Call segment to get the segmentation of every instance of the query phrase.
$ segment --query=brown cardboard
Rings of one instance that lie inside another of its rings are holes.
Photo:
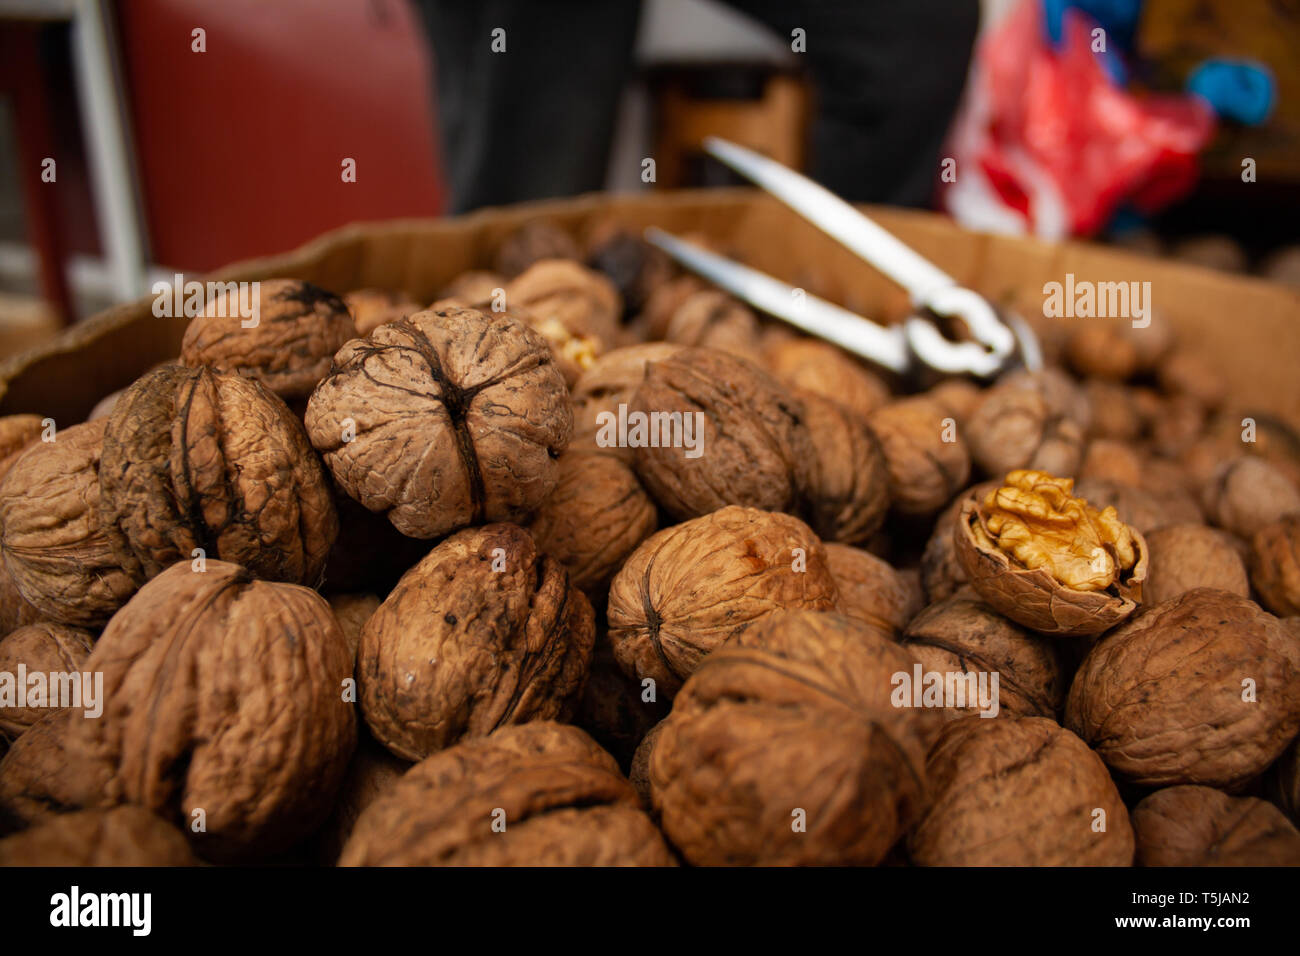
[[[286,254],[235,264],[201,280],[246,281],[282,276],[301,278],[339,292],[370,286],[400,288],[426,303],[458,272],[487,265],[498,243],[515,228],[532,218],[547,217],[577,233],[607,215],[636,228],[654,224],[676,233],[700,232],[722,241],[758,268],[801,285],[811,276],[835,290],[846,303],[874,317],[896,319],[906,306],[899,291],[848,251],[775,201],[748,190],[712,190],[627,196],[593,196],[483,211],[455,219],[394,221],[348,226]],[[923,212],[868,208],[875,219],[962,282],[1027,314],[1041,315],[1046,281],[1063,281],[1066,272],[1090,281],[1150,281],[1155,309],[1174,323],[1181,342],[1217,364],[1227,377],[1238,406],[1279,415],[1300,428],[1300,383],[1293,368],[1300,359],[1300,294],[1279,285],[1076,242],[1058,244],[965,232],[943,217]],[[83,420],[97,400],[178,353],[187,319],[153,317],[151,297],[101,313],[54,341],[0,364],[0,413],[34,412],[68,425]]]

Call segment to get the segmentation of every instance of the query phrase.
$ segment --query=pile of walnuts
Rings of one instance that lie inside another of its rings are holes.
[[[1157,321],[1142,330],[1093,321],[1042,331],[1047,368],[1009,373],[986,386],[951,378],[918,393],[827,343],[798,335],[675,267],[633,232],[607,221],[580,236],[541,220],[504,239],[484,268],[453,277],[428,307],[400,289],[325,290],[291,277],[262,283],[258,322],[241,321],[238,296],[214,299],[188,327],[179,356],[101,402],[86,423],[0,418],[0,864],[169,865],[258,861],[336,865],[1300,865],[1300,438],[1285,422],[1235,406],[1218,374]]]

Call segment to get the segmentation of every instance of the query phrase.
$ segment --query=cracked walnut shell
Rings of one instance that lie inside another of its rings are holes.
[[[259,384],[232,373],[168,365],[145,375],[124,392],[107,423],[100,467],[99,517],[118,563],[140,585],[175,562],[202,556],[242,564],[257,578],[317,585],[339,526],[327,478],[299,423],[282,401]]]
[[[1185,785],[1162,789],[1144,798],[1134,810],[1132,819],[1137,841],[1137,864],[1142,866],[1300,866],[1300,833],[1275,806],[1259,798],[1231,796],[1211,787]]]
[[[453,308],[421,312],[401,321],[379,327],[368,339],[351,341],[336,355],[333,369],[311,397],[305,419],[307,431],[340,486],[369,510],[386,513],[399,532],[414,538],[436,538],[472,524],[521,519],[537,508],[553,488],[558,474],[554,460],[569,442],[573,423],[568,394],[547,342],[524,324],[506,315]]]
[[[415,761],[466,738],[485,736],[500,727],[535,720],[570,719],[576,707],[589,667],[595,636],[594,611],[557,561],[539,552],[529,532],[511,524],[493,524],[460,532],[439,544],[407,574],[363,627],[357,669],[360,704],[371,734],[398,756]]]
[[[246,327],[253,319],[241,316],[238,292],[225,292],[206,302],[203,312],[192,320],[186,330],[181,349],[182,364],[191,367],[208,366],[258,380],[288,402],[306,398],[330,369],[331,360],[336,351],[356,335],[356,326],[346,304],[339,297],[309,283],[290,279],[275,279],[260,282],[256,326]]]
[[[544,721],[501,728],[488,737],[466,741],[417,763],[361,813],[339,860],[340,866],[674,866],[674,861],[657,829],[640,807],[639,797],[610,756],[579,728]]]
[[[926,866],[1130,866],[1134,856],[1134,836],[1126,808],[1102,761],[1074,734],[1047,718],[1026,717],[1007,720],[966,719],[950,722],[929,755],[927,770],[932,796],[928,813],[908,838],[909,855],[915,863]]]
[[[100,471],[106,423],[102,421],[69,427],[57,433],[54,442],[36,444],[23,453],[0,482],[0,559],[21,603],[5,600],[18,620],[30,617],[23,605],[32,608],[40,617],[61,623],[87,627],[101,626],[131,596],[137,584],[120,566],[102,516],[104,494]]]
[[[648,757],[652,802],[667,838],[689,862],[698,865],[875,865],[923,811],[926,754],[940,723],[932,709],[896,707],[891,701],[893,675],[913,669],[911,655],[867,625],[831,612],[781,611],[731,640],[704,661],[678,694],[669,718],[658,728]]]
[[[798,511],[806,499],[814,477],[815,448],[805,423],[803,403],[759,368],[728,353],[710,349],[685,348],[664,359],[649,363],[631,406],[649,425],[647,442],[636,449],[636,471],[650,493],[667,512],[680,519],[706,515],[730,504],[775,511]]]
[[[1096,643],[1079,667],[1067,700],[1066,723],[1097,751],[1116,775],[1145,787],[1190,783],[1230,788],[1254,778],[1279,756],[1300,727],[1300,650],[1281,622],[1244,596],[1202,587],[1148,609]]]
[[[608,608],[609,638],[620,666],[631,678],[654,678],[661,697],[670,697],[708,654],[728,639],[780,609],[832,610],[838,595],[821,542],[806,524],[788,515],[732,506],[655,533],[633,553],[611,584]]]
[[[1073,636],[1097,635],[1127,617],[1138,607],[1147,570],[1148,552],[1143,536],[1122,522],[1112,507],[1099,511],[1073,495],[1073,479],[1056,478],[1040,472],[1016,471],[1007,476],[1004,486],[991,492],[981,501],[966,499],[953,531],[957,554],[975,591],[998,612],[1035,631]]]

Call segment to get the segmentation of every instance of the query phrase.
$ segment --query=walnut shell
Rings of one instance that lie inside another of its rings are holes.
[[[880,443],[886,461],[890,499],[896,511],[906,515],[928,515],[940,510],[968,481],[971,465],[969,453],[960,433],[947,427],[944,422],[952,417],[945,406],[923,396],[896,400],[878,408],[869,415],[868,423]]]
[[[651,793],[665,835],[688,861],[697,865],[877,864],[921,812],[925,787],[924,760],[940,721],[932,710],[894,707],[890,699],[894,674],[912,671],[911,656],[870,627],[838,614],[785,610],[741,634],[706,659],[683,687],[649,754]]]
[[[855,416],[864,418],[891,399],[889,388],[882,379],[842,350],[819,339],[796,338],[777,343],[765,349],[764,356],[768,370],[780,382],[790,387],[818,394],[841,405]]]
[[[927,397],[945,407],[961,426],[965,426],[975,412],[986,393],[969,380],[955,378],[945,380],[934,386],[925,393]]]
[[[1124,335],[1116,325],[1096,322],[1087,322],[1079,325],[1068,337],[1065,347],[1065,357],[1072,369],[1082,377],[1091,377],[1120,382],[1130,379],[1138,370],[1140,361],[1137,345],[1129,336]]]
[[[1040,632],[1070,636],[1089,636],[1099,634],[1122,621],[1136,610],[1141,597],[1149,560],[1147,547],[1140,533],[1131,529],[1137,554],[1136,564],[1105,590],[1078,590],[1056,579],[1048,568],[1028,568],[1000,548],[987,548],[978,541],[974,529],[980,523],[981,503],[967,498],[964,502],[953,532],[956,552],[971,585],[983,600],[1016,623]]]
[[[1300,657],[1293,639],[1278,621],[1243,596],[1203,587],[1148,609],[1097,643],[1080,666],[1067,699],[1066,724],[1093,746],[1116,775],[1145,786],[1193,783],[1224,787],[1238,786],[1263,771],[1283,750],[1300,727]]]
[[[933,602],[949,597],[968,582],[967,574],[958,557],[954,529],[966,500],[981,500],[991,491],[999,487],[1000,481],[992,480],[977,484],[957,495],[944,509],[937,518],[922,555],[919,569],[922,586],[927,600]]]
[[[578,728],[543,721],[501,728],[488,737],[468,741],[421,761],[361,813],[339,860],[340,866],[548,866],[673,865],[674,861],[657,830],[639,806],[639,798],[611,757]]]
[[[185,838],[176,828],[141,806],[122,806],[104,810],[94,809],[62,814],[40,825],[0,841],[0,867],[128,867],[193,866],[198,864]]]
[[[901,642],[926,671],[941,673],[998,673],[997,710],[991,714],[997,717],[1046,717],[1054,720],[1064,703],[1067,679],[1055,650],[1046,639],[1023,629],[1004,618],[966,589],[951,597],[931,605],[910,620]],[[966,708],[945,707],[943,716],[953,718],[981,713],[979,701],[969,699]]]
[[[327,600],[350,650],[354,661],[357,657],[361,632],[366,622],[382,603],[382,599],[377,595],[365,593],[353,593],[351,594],[333,594],[328,596]]]
[[[696,293],[709,288],[703,281],[694,275],[686,274],[674,278],[658,286],[648,297],[637,319],[637,323],[642,327],[647,337],[652,340],[662,340],[666,335],[669,323],[673,315],[686,300]]]
[[[347,306],[341,298],[309,283],[290,279],[263,280],[257,298],[259,303],[256,327],[244,326],[254,320],[241,315],[238,292],[219,294],[205,304],[203,312],[190,321],[181,346],[181,363],[192,368],[206,366],[256,379],[288,402],[307,397],[329,370],[333,356],[357,331]]]
[[[22,626],[41,621],[43,616],[38,611],[24,600],[7,568],[0,548],[0,633],[6,634]]]
[[[884,560],[866,551],[839,543],[827,543],[825,547],[828,565],[836,584],[839,597],[836,609],[842,614],[879,628],[893,640],[924,605],[918,582],[910,580]]]
[[[758,344],[758,320],[752,310],[725,292],[710,289],[696,293],[684,301],[672,315],[665,333],[665,340],[687,346],[712,348],[731,353],[756,364],[761,364],[762,359]]]
[[[1202,491],[1202,502],[1209,520],[1214,524],[1247,540],[1257,532],[1287,515],[1300,514],[1300,491],[1281,470],[1260,457],[1242,456],[1221,464]]]
[[[62,813],[73,810],[112,807],[116,801],[108,792],[113,769],[103,762],[91,759],[80,750],[70,748],[68,739],[74,721],[82,722],[84,711],[66,708],[49,712],[16,739],[0,762],[0,834],[47,822]]]
[[[1171,396],[1183,396],[1193,400],[1204,409],[1215,409],[1222,403],[1227,393],[1227,381],[1217,367],[1199,354],[1177,349],[1157,366],[1157,378],[1162,389]]]
[[[1290,515],[1262,528],[1252,538],[1250,552],[1250,578],[1264,606],[1279,616],[1300,615],[1300,515]]]
[[[253,580],[245,569],[225,562],[208,560],[205,572],[192,571],[189,562],[175,565],[145,585],[106,627],[84,668],[103,673],[103,715],[94,720],[73,709],[62,744],[72,757],[109,772],[103,792],[110,801],[143,805],[181,826],[199,854],[220,861],[263,857],[290,846],[318,827],[328,812],[355,743],[355,719],[344,682],[353,671],[346,641],[324,599],[300,586]]]
[[[634,395],[644,378],[646,364],[666,358],[681,350],[682,346],[664,342],[650,342],[616,349],[598,356],[572,386],[575,426],[572,445],[588,449],[598,448],[603,452],[621,457],[630,464],[635,459],[635,448],[598,443],[598,439],[609,420],[618,421],[619,407],[630,408]]]
[[[787,515],[731,506],[651,535],[633,554],[611,583],[608,608],[609,638],[620,666],[630,677],[655,679],[660,697],[670,697],[713,649],[780,608],[827,610],[835,608],[837,593],[822,544],[804,522]]]
[[[1148,462],[1146,457],[1131,444],[1122,440],[1096,438],[1088,442],[1083,459],[1076,473],[1081,482],[1090,479],[1134,486],[1142,485]]]
[[[1143,583],[1143,600],[1149,604],[1159,604],[1199,587],[1209,587],[1232,592],[1248,598],[1250,590],[1245,564],[1239,549],[1231,536],[1200,524],[1178,524],[1163,527],[1145,536],[1150,555],[1147,580]]]
[[[454,299],[467,303],[468,307],[480,308],[491,303],[499,289],[503,292],[508,280],[503,274],[487,270],[471,270],[458,274],[437,296],[438,301]]]
[[[623,300],[627,311],[633,313],[639,312],[653,292],[672,277],[675,269],[666,254],[629,229],[607,220],[593,228],[586,238],[586,265],[604,275],[613,283]]]
[[[776,511],[797,511],[811,486],[815,454],[801,402],[760,369],[732,355],[715,350],[689,348],[649,365],[632,401],[632,412],[646,416],[646,444],[636,448],[636,470],[649,492],[664,509],[679,519],[704,515],[730,504]],[[680,435],[676,435],[663,416],[680,414]],[[648,442],[662,443],[663,447],[650,447]]]
[[[299,423],[286,406],[263,386],[232,373],[168,366],[146,374],[127,390],[108,421],[100,470],[99,518],[119,564],[140,585],[175,562],[195,558],[195,549],[202,549],[205,558],[238,562],[259,578],[314,585],[320,580],[327,555],[337,533],[337,517],[326,476]]]
[[[549,259],[537,262],[508,284],[505,291],[508,307],[527,310],[540,322],[555,321],[571,335],[596,340],[604,348],[610,348],[619,343],[623,305],[618,292],[606,277],[574,261]]]
[[[1300,866],[1300,833],[1276,807],[1266,801],[1251,797],[1233,797],[1210,787],[1185,785],[1162,789],[1144,798],[1134,809],[1132,820],[1136,836],[1138,865],[1146,866]]]
[[[1069,476],[1076,474],[1083,453],[1083,432],[1079,424],[1068,417],[1067,410],[1052,404],[1045,389],[1030,379],[1021,379],[1014,382],[995,385],[987,391],[962,431],[973,461],[988,475],[998,476],[1017,469],[1029,469]]]
[[[20,599],[47,620],[86,627],[101,626],[132,595],[137,583],[121,568],[102,515],[105,495],[100,477],[101,459],[104,448],[105,423],[101,421],[62,429],[53,442],[35,444],[21,455],[0,483],[0,557]],[[14,606],[15,617],[27,617],[21,605]]]
[[[581,256],[577,243],[569,233],[548,220],[535,220],[520,227],[506,237],[497,250],[493,267],[495,271],[509,278],[514,278],[541,260],[558,260],[577,259]]]
[[[795,391],[804,406],[804,419],[816,457],[807,510],[810,524],[824,540],[856,544],[869,540],[883,524],[889,503],[888,477],[884,456],[875,437],[865,421],[835,403],[816,394]]]
[[[568,394],[545,339],[511,317],[464,309],[419,312],[405,320],[379,327],[368,339],[352,341],[336,355],[334,368],[310,399],[305,420],[312,441],[343,490],[371,511],[385,512],[398,531],[415,538],[432,538],[484,521],[517,520],[532,512],[553,489],[557,475],[554,459],[567,444],[573,427]]]
[[[651,729],[666,716],[670,702],[660,699],[656,691],[651,699],[650,689],[631,679],[619,668],[607,639],[600,636],[593,658],[592,667],[574,723],[585,730],[623,766],[628,765],[641,741]]]
[[[1082,385],[1092,412],[1091,423],[1087,437],[1128,441],[1136,440],[1142,435],[1143,421],[1132,392],[1127,386],[1102,379],[1089,379]]]
[[[0,674],[12,675],[16,681],[21,665],[28,676],[35,674],[47,675],[81,673],[92,649],[93,637],[89,632],[81,629],[42,621],[19,628],[0,640]],[[29,693],[25,699],[30,706],[6,705],[0,697],[0,735],[18,736],[44,716],[58,701],[50,699],[58,692],[48,687],[42,690],[44,705],[32,700]]]
[[[36,415],[19,414],[15,415],[0,416],[0,480],[7,473],[20,454],[39,440],[45,427],[43,417]]]
[[[1295,821],[1300,824],[1300,737],[1297,737],[1270,770],[1268,782],[1268,791],[1271,799]],[[1288,627],[1294,638],[1300,638],[1300,618],[1290,618]]]
[[[420,310],[419,304],[404,292],[374,288],[357,290],[344,294],[343,300],[353,318],[355,335],[350,335],[337,346],[356,336],[366,336],[381,325],[404,318]]]
[[[528,526],[540,549],[564,565],[574,585],[589,593],[602,593],[635,548],[658,528],[656,508],[628,463],[618,456],[571,448],[559,457],[559,477],[556,487]]]
[[[498,727],[535,720],[569,719],[577,704],[588,670],[595,637],[594,615],[587,599],[572,585],[559,562],[540,553],[528,532],[514,525],[495,524],[460,532],[439,544],[407,574],[363,627],[357,670],[361,708],[372,735],[401,758],[417,760],[466,738],[485,736]]]
[[[1102,761],[1077,736],[1047,718],[1027,717],[1005,720],[969,719],[949,722],[929,756],[927,770],[933,796],[929,811],[908,839],[908,853],[915,863],[926,866],[1130,866],[1134,855],[1134,836],[1126,808]]]

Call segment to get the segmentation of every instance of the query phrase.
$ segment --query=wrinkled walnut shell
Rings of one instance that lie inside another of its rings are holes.
[[[1300,866],[1300,833],[1276,807],[1266,801],[1251,797],[1234,797],[1209,787],[1187,785],[1165,788],[1144,798],[1134,810],[1132,818],[1137,844],[1137,864],[1143,866]]]
[[[1048,719],[1029,717],[1007,720],[968,719],[950,722],[930,753],[927,768],[932,796],[929,812],[908,838],[909,856],[922,866],[1130,866],[1134,856],[1134,836],[1126,808],[1102,761],[1077,736]]]
[[[168,365],[143,376],[125,392],[108,421],[100,470],[99,517],[118,563],[140,585],[175,562],[202,557],[240,563],[259,578],[311,585],[318,583],[337,532],[337,517],[326,476],[299,423],[285,405],[258,383],[230,373]]]
[[[361,708],[373,736],[400,757],[415,761],[466,738],[484,736],[499,727],[535,720],[568,719],[575,709],[588,669],[595,637],[594,615],[589,603],[556,561],[540,553],[527,531],[514,525],[495,524],[460,532],[439,544],[407,574],[363,627],[357,669]]]
[[[840,613],[879,628],[893,640],[923,605],[919,582],[909,579],[884,560],[866,551],[839,543],[827,543],[825,547],[828,565],[836,584],[839,597],[837,607]]]
[[[68,740],[73,721],[82,721],[83,711],[66,708],[48,713],[16,739],[0,762],[0,835],[47,822],[62,813],[78,809],[109,808],[116,802],[108,791],[113,769],[101,761],[92,760],[79,750],[70,749]]]
[[[261,282],[257,326],[243,327],[254,319],[241,316],[237,294],[224,293],[213,298],[187,328],[181,347],[181,361],[188,367],[208,366],[258,380],[288,402],[306,397],[328,372],[335,352],[356,335],[356,326],[345,302],[336,295],[300,280],[278,279]]]
[[[1263,528],[1289,515],[1300,514],[1300,491],[1280,468],[1257,456],[1241,456],[1220,465],[1202,491],[1202,502],[1207,516],[1212,523],[1247,540]]]
[[[101,626],[129,598],[138,583],[122,569],[101,515],[105,496],[99,473],[104,445],[105,423],[101,421],[62,429],[53,442],[36,444],[19,457],[0,484],[0,556],[19,599],[47,620],[86,627]],[[22,605],[7,601],[17,618],[28,617]]]
[[[888,477],[884,456],[874,435],[865,421],[833,402],[814,393],[796,392],[804,407],[804,419],[816,457],[807,511],[810,524],[824,540],[858,544],[869,540],[883,523],[889,503]]]
[[[0,640],[0,674],[18,675],[19,664],[23,666],[27,675],[38,673],[46,675],[82,673],[94,640],[89,632],[81,629],[42,621],[19,628]],[[16,737],[41,719],[56,703],[57,690],[47,686],[44,706],[7,706],[0,701],[0,736]]]
[[[1068,696],[1065,724],[1089,742],[1117,776],[1148,787],[1189,783],[1232,788],[1259,774],[1281,753],[1300,727],[1300,656],[1294,641],[1277,619],[1245,597],[1203,587],[1146,610],[1094,646],[1080,666]]]
[[[419,304],[403,292],[381,289],[363,289],[344,294],[343,299],[353,317],[355,336],[365,337],[381,325],[404,318],[420,310]],[[324,371],[328,373],[328,365]]]
[[[644,378],[647,364],[666,358],[681,350],[682,346],[664,342],[651,342],[620,348],[600,355],[574,384],[572,390],[575,422],[574,437],[571,445],[589,449],[599,448],[603,452],[621,457],[630,464],[635,459],[635,449],[611,444],[604,439],[610,434],[604,422],[617,421],[620,405],[630,408],[634,395]]]
[[[507,307],[523,309],[532,314],[540,322],[555,321],[572,336],[596,340],[604,350],[618,345],[623,305],[618,292],[606,277],[574,261],[549,259],[537,262],[511,281],[505,289]]]
[[[880,443],[886,461],[890,499],[894,508],[904,515],[929,515],[939,510],[958,491],[965,486],[969,477],[971,464],[967,448],[958,431],[946,423],[950,420],[956,425],[947,408],[928,398],[920,396],[896,400],[874,410],[867,421]]]
[[[0,417],[0,480],[5,475],[21,453],[39,440],[44,429],[44,419],[37,415],[20,414]]]
[[[1279,616],[1300,615],[1300,515],[1291,515],[1260,529],[1252,539],[1250,553],[1250,578],[1264,606]]]
[[[434,538],[483,521],[519,520],[535,509],[551,491],[557,478],[554,457],[567,445],[573,425],[567,391],[545,339],[513,318],[464,308],[420,312],[404,320],[379,327],[368,339],[351,341],[335,358],[335,366],[310,399],[305,420],[312,441],[343,490],[371,511],[386,513],[395,528],[413,538]]]
[[[638,797],[611,757],[578,728],[548,722],[502,728],[487,738],[471,740],[432,756],[411,768],[400,780],[361,813],[339,860],[340,866],[550,866],[673,865],[673,860],[658,831],[640,808]]]
[[[665,340],[686,346],[711,348],[729,352],[756,364],[762,363],[758,343],[758,320],[751,309],[721,290],[705,290],[692,295],[674,312],[665,334]]]
[[[135,806],[122,806],[105,810],[85,810],[59,815],[40,825],[0,841],[0,867],[124,867],[193,866],[199,864],[184,837],[177,829],[146,809]]]
[[[1067,636],[1089,636],[1099,634],[1121,622],[1136,610],[1142,597],[1142,584],[1146,577],[1149,558],[1146,544],[1140,533],[1133,529],[1133,537],[1137,558],[1135,565],[1109,588],[1101,591],[1086,591],[1072,588],[1058,581],[1047,568],[1032,569],[1022,565],[1012,556],[998,548],[989,549],[981,546],[972,529],[980,521],[981,505],[977,500],[966,499],[953,530],[956,553],[974,590],[994,609],[1017,623],[1036,631]]]
[[[1033,379],[1022,379],[1009,383],[999,383],[989,390],[961,430],[972,459],[987,475],[998,476],[1017,469],[1040,470],[1056,475],[1072,476],[1076,473],[1083,454],[1083,432],[1078,423],[1068,417],[1067,409],[1055,406],[1049,398],[1046,390]]]
[[[1211,587],[1250,597],[1250,587],[1244,562],[1238,546],[1230,535],[1201,524],[1176,524],[1157,529],[1145,537],[1150,556],[1147,580],[1143,583],[1143,601],[1148,604],[1159,604],[1199,587]]]
[[[882,379],[839,348],[819,339],[796,338],[770,345],[765,351],[765,361],[768,369],[777,380],[792,388],[812,392],[837,403],[859,418],[864,418],[890,400],[890,390]]]
[[[806,524],[788,515],[737,507],[729,507],[661,531],[647,539],[632,555],[611,584],[608,610],[609,638],[620,666],[630,677],[655,679],[661,699],[670,697],[713,649],[780,608],[831,610],[838,598],[823,546]]]
[[[894,707],[890,700],[893,674],[912,671],[911,655],[864,624],[834,613],[791,611],[778,613],[732,640],[704,661],[679,694],[648,755],[652,797],[665,834],[686,859],[695,865],[872,865],[880,861],[923,809],[925,754],[939,726],[933,710]]]
[[[665,510],[680,519],[705,515],[731,504],[776,511],[796,511],[805,499],[813,477],[815,452],[805,423],[803,403],[757,367],[725,352],[688,348],[648,365],[632,403],[632,411],[647,415],[648,433],[655,432],[652,414],[680,414],[683,444],[688,423],[699,454],[686,447],[673,447],[670,434],[668,447],[637,447],[635,456],[637,471],[648,491]]]
[[[928,603],[948,598],[969,581],[957,553],[954,529],[966,500],[982,501],[987,493],[999,487],[1001,482],[994,480],[974,485],[955,497],[939,514],[922,555],[919,569],[922,586]]]

